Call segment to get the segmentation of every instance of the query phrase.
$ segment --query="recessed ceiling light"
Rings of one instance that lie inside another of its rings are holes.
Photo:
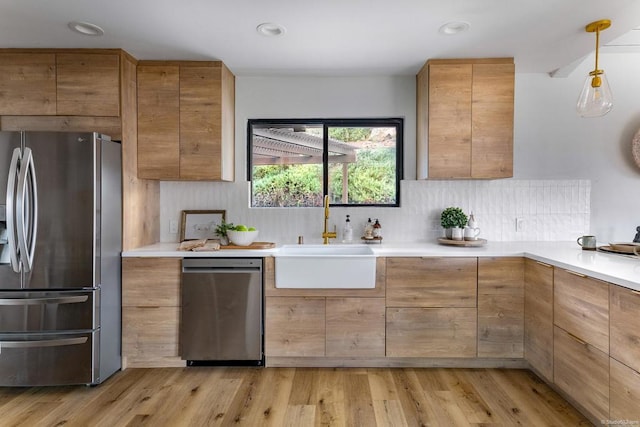
[[[470,24],[466,22],[462,21],[453,21],[443,24],[439,29],[439,33],[446,35],[453,35],[461,33],[466,31],[470,29]]]
[[[73,21],[68,23],[68,27],[73,31],[83,35],[92,36],[100,36],[104,35],[104,30],[100,27],[94,24],[86,22]]]
[[[275,37],[283,35],[287,31],[284,27],[278,24],[272,23],[262,23],[256,27],[257,32],[261,35],[271,37]]]

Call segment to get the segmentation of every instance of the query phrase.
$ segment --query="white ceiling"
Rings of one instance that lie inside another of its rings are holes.
[[[640,1],[636,0],[226,0],[0,0],[0,47],[123,48],[138,59],[223,60],[236,75],[400,75],[415,74],[427,58],[437,58],[514,56],[518,72],[549,72],[566,66],[592,52],[595,45],[595,36],[584,31],[584,26],[591,21],[606,18],[613,20],[612,27],[601,34],[602,45],[624,36],[640,25]],[[72,20],[92,22],[106,30],[103,37],[83,36],[70,31],[66,24]],[[273,22],[283,25],[287,31],[281,38],[268,38],[257,33],[255,27],[262,22]],[[448,21],[466,21],[472,26],[468,32],[452,36],[438,34],[438,28]],[[638,44],[621,38],[621,45]]]

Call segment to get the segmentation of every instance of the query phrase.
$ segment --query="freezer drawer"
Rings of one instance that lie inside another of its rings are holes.
[[[97,344],[99,340],[99,331],[76,334],[0,334],[0,386],[35,386],[85,384],[91,384],[99,381],[97,368]]]
[[[98,328],[99,321],[100,289],[81,291],[0,291],[0,334],[10,332],[18,333],[37,332],[48,332],[70,330],[92,330]]]

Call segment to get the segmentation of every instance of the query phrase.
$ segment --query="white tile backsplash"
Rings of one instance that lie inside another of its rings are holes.
[[[447,206],[459,206],[468,214],[472,211],[482,231],[480,237],[493,241],[572,240],[590,231],[590,180],[508,180],[489,181],[455,180],[447,181],[401,181],[401,208],[331,208],[330,224],[337,225],[339,237],[346,213],[351,216],[355,236],[359,235],[368,217],[381,220],[384,240],[398,242],[433,241],[443,233],[439,223],[440,214]],[[170,220],[180,221],[181,210],[202,209],[225,209],[227,221],[254,226],[260,231],[259,240],[288,244],[297,242],[297,236],[303,235],[306,243],[320,243],[323,223],[323,208],[249,208],[249,186],[247,182],[224,183],[210,182],[161,182],[160,187],[160,200],[161,242],[177,242],[178,235],[169,232]],[[519,216],[524,219],[523,231],[516,232],[516,220]]]

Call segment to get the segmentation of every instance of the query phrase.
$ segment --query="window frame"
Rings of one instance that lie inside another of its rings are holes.
[[[246,178],[250,184],[250,208],[260,208],[253,206],[252,159],[253,159],[252,130],[254,125],[267,125],[271,124],[275,126],[294,125],[321,125],[323,129],[323,145],[322,164],[323,168],[322,185],[323,198],[328,194],[329,184],[329,174],[328,129],[332,127],[396,127],[396,165],[395,174],[396,178],[395,187],[396,198],[394,204],[355,204],[331,203],[332,206],[341,207],[400,207],[400,182],[403,178],[404,118],[395,117],[387,118],[365,118],[295,119],[280,118],[270,119],[248,119],[247,126],[247,165]],[[290,209],[295,206],[285,206]]]

